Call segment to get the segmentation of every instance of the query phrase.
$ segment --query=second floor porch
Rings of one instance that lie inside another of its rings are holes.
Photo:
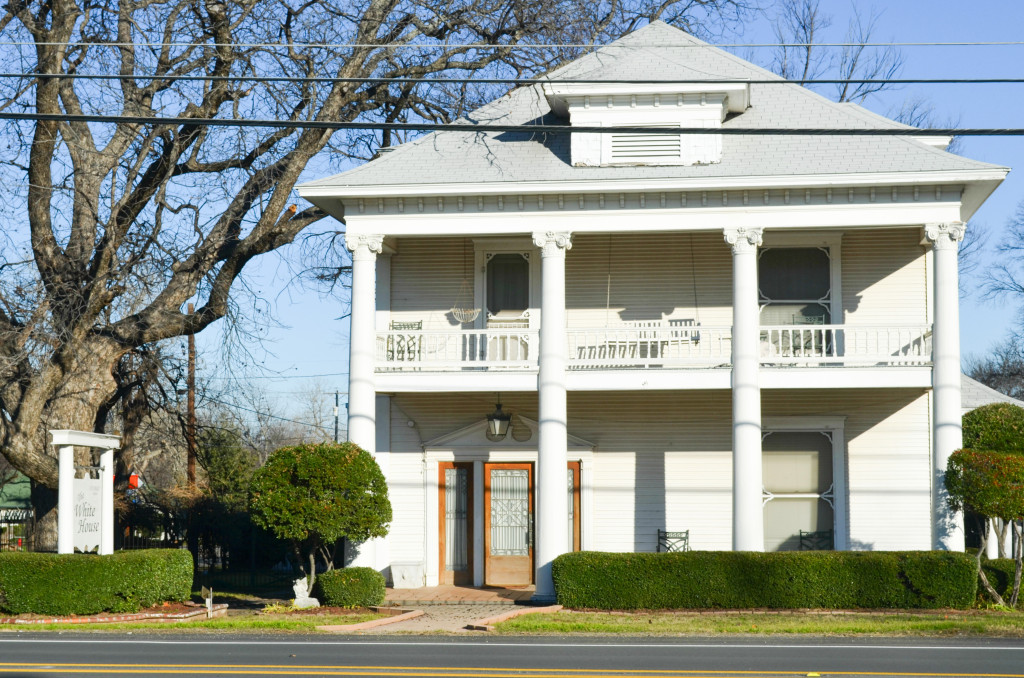
[[[764,387],[899,386],[928,387],[932,362],[932,330],[930,325],[791,324],[759,326],[759,362]],[[571,389],[598,390],[616,388],[729,388],[732,363],[732,328],[728,326],[706,326],[684,319],[659,322],[636,322],[606,327],[565,329],[567,384]],[[382,388],[425,390],[528,390],[535,387],[539,361],[539,332],[529,328],[424,330],[408,325],[376,334],[375,372]]]

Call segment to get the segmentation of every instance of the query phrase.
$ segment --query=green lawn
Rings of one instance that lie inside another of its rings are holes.
[[[653,634],[676,635],[763,634],[930,636],[971,635],[984,636],[1024,637],[1024,613],[995,611],[946,611],[918,613],[881,612],[846,614],[802,614],[789,612],[704,614],[679,612],[660,612],[614,613],[564,611],[556,613],[524,615],[497,625],[498,632],[510,634],[567,634]]]
[[[165,622],[125,622],[94,624],[62,624],[3,626],[0,631],[18,631],[67,630],[97,632],[112,631],[120,632],[137,631],[176,633],[231,632],[316,633],[316,626],[328,625],[355,624],[380,618],[387,615],[373,613],[341,615],[310,615],[245,613],[237,615],[177,623]]]

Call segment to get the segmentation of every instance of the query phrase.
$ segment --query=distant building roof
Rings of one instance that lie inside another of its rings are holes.
[[[966,375],[962,375],[961,394],[962,412],[965,413],[982,406],[994,403],[1009,403],[1024,408],[1024,402],[1011,397],[997,391]]]

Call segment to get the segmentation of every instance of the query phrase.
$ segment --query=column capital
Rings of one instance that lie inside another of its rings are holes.
[[[572,245],[570,232],[539,231],[532,234],[534,244],[542,250],[542,256],[547,256],[555,254],[564,254],[564,251],[571,249]]]
[[[731,246],[734,254],[738,254],[755,251],[757,247],[761,245],[763,241],[763,229],[759,228],[726,228],[723,232],[725,241]]]
[[[966,230],[966,225],[961,222],[951,222],[949,223],[933,223],[925,225],[925,234],[927,238],[936,250],[947,249],[957,249],[960,241],[964,238]]]
[[[376,255],[381,254],[383,247],[383,242],[384,236],[379,234],[346,234],[345,239],[346,246],[352,253],[353,259],[360,258],[374,259]]]

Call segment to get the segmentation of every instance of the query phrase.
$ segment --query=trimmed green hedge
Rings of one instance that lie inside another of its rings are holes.
[[[697,551],[680,553],[620,553],[578,552],[561,555],[552,564],[558,603],[571,608],[628,609],[774,608],[781,609],[804,608],[842,609],[859,608],[967,608],[974,605],[977,585],[976,565],[972,557],[963,553],[941,552],[857,552],[831,551],[766,553]]]
[[[1015,561],[1011,558],[1002,558],[983,561],[982,566],[991,586],[1007,601],[1012,593],[1015,571]],[[978,592],[979,603],[990,604],[994,603],[979,581]],[[1024,582],[1021,587],[1024,589]]]
[[[991,450],[1002,452],[1024,453],[1024,408],[1007,403],[992,403],[975,409],[963,415],[962,422],[962,445],[964,449]]]
[[[16,552],[0,553],[0,610],[13,614],[30,613],[49,615],[83,615],[104,612],[131,612],[166,601],[185,601],[190,596],[193,572],[191,554],[185,550],[156,549],[152,550],[122,551],[106,556]]]
[[[381,605],[385,599],[385,579],[379,572],[367,567],[352,567],[332,570],[317,576],[314,588],[314,595],[323,605],[342,607],[367,607]]]

